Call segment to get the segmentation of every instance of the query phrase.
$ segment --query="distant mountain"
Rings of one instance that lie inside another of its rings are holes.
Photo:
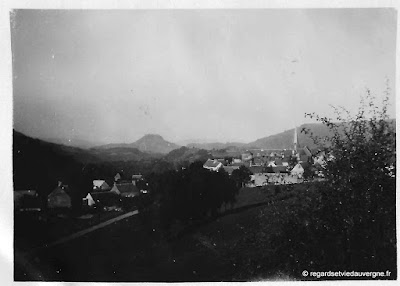
[[[294,129],[290,129],[280,133],[262,138],[252,142],[248,143],[245,147],[249,149],[251,148],[268,149],[289,149],[293,148],[294,136]],[[310,136],[300,131],[304,128],[308,129],[315,135],[320,137],[329,136],[330,133],[328,128],[322,124],[317,123],[313,124],[304,124],[297,128],[298,140],[298,146],[302,147],[307,146],[310,148],[315,148],[316,146]]]
[[[226,149],[232,147],[242,147],[248,144],[244,143],[236,142],[218,143],[220,142],[213,142],[211,143],[190,143],[186,145],[187,147],[192,148],[192,147],[202,149],[208,150],[219,149]]]
[[[151,153],[167,154],[171,151],[180,147],[179,145],[164,140],[162,136],[154,134],[147,134],[135,142],[127,144],[126,143],[114,144],[109,144],[96,147],[92,149],[100,149],[123,148],[136,148],[142,152]]]

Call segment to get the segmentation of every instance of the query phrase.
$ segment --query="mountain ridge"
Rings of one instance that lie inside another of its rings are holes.
[[[123,148],[135,148],[142,152],[149,153],[162,154],[166,154],[175,149],[179,148],[180,146],[174,143],[165,140],[161,135],[155,134],[147,134],[142,137],[136,141],[131,143],[114,143],[103,145],[97,146],[90,149],[96,150],[100,149]]]

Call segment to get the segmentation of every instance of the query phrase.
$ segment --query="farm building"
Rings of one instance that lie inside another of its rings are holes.
[[[70,208],[71,206],[71,198],[66,191],[69,187],[61,184],[63,183],[59,182],[57,187],[49,194],[47,198],[47,202],[48,208]]]

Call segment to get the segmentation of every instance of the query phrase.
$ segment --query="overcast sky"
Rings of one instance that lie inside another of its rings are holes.
[[[392,90],[391,117],[395,116],[394,100],[396,24],[395,9],[379,9],[247,10],[118,10],[110,11],[54,10],[13,10],[12,25],[14,128],[28,135],[45,138],[77,138],[100,142],[132,142],[149,133],[156,133],[173,142],[189,139],[248,142],[298,126],[308,121],[303,113],[315,111],[322,115],[331,115],[329,104],[343,105],[353,111],[358,107],[360,97],[368,87],[380,97],[385,89],[387,79]]]

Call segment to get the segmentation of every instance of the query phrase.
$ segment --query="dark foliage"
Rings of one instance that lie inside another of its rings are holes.
[[[395,155],[395,130],[393,124],[387,117],[387,98],[383,103],[382,110],[377,107],[369,91],[366,98],[362,100],[358,113],[353,117],[344,108],[336,109],[337,121],[313,114],[307,115],[326,125],[333,136],[322,138],[312,138],[326,154],[326,163],[322,169],[325,180],[319,184],[317,196],[303,198],[299,207],[294,207],[291,216],[284,219],[284,231],[277,235],[273,243],[277,248],[277,269],[284,270],[287,274],[299,277],[302,270],[321,271],[336,271],[344,269],[359,271],[383,271],[390,270],[392,274],[390,279],[396,279],[396,191],[395,172],[396,168]],[[348,116],[342,118],[342,112]]]
[[[164,228],[167,229],[172,225],[174,221],[179,221],[184,224],[189,224],[192,222],[201,220],[208,217],[216,215],[223,204],[230,204],[234,202],[238,189],[234,181],[230,179],[226,172],[214,172],[204,169],[201,160],[193,163],[187,168],[176,171],[172,170],[159,174],[150,174],[149,179],[150,191],[160,203],[160,215]]]

